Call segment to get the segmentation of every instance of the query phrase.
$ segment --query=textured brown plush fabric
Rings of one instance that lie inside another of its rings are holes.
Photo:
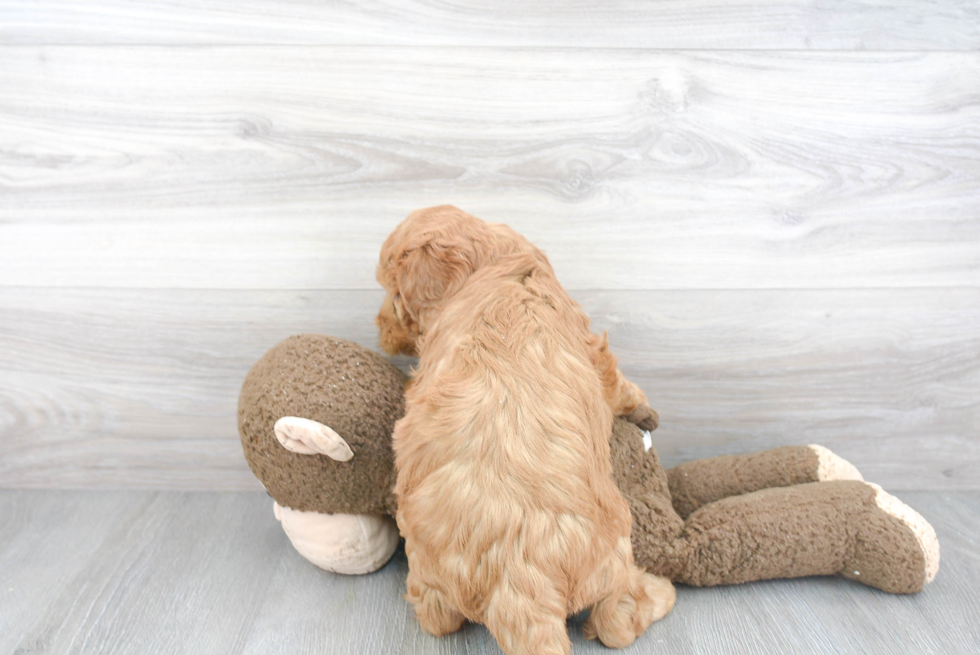
[[[698,460],[665,472],[654,449],[645,452],[640,429],[624,419],[615,420],[609,443],[614,479],[633,512],[632,540],[636,564],[674,581],[699,586],[731,584],[763,579],[839,573],[892,593],[911,593],[921,589],[926,580],[925,555],[907,524],[877,507],[875,488],[856,481],[815,482],[819,458],[810,447],[789,447],[753,454]],[[245,455],[254,473],[281,505],[299,510],[334,513],[395,515],[395,499],[391,491],[396,477],[390,439],[395,421],[404,414],[404,376],[385,359],[351,342],[323,336],[303,335],[282,342],[267,353],[248,373],[239,401],[239,427]],[[275,437],[273,424],[284,415],[308,418],[330,426],[347,441],[355,455],[349,462],[337,462],[323,455],[298,455],[283,448]]]
[[[919,591],[925,582],[925,558],[913,534],[902,521],[882,511],[875,502],[875,489],[860,481],[831,481],[769,489],[721,500],[694,513],[687,521],[683,549],[678,551],[680,568],[675,580],[699,586],[739,583],[754,580],[835,574],[839,573],[892,593],[909,593]]]
[[[673,509],[667,482],[670,472],[664,472],[653,449],[644,453],[640,429],[617,419],[610,444],[615,477],[632,510],[634,521],[632,539],[636,563],[675,582],[699,586],[732,584],[765,579],[840,574],[892,593],[913,593],[921,590],[926,581],[924,554],[911,530],[900,520],[881,510],[875,502],[875,489],[862,481],[813,482],[738,494],[704,505],[684,521]],[[775,463],[788,460],[784,451],[769,460]],[[751,458],[755,465],[766,460],[765,452]],[[691,478],[704,479],[712,477],[701,470]]]
[[[684,522],[673,509],[667,476],[654,449],[644,452],[641,430],[624,419],[615,419],[610,440],[610,453],[614,479],[630,507],[633,518],[631,537],[636,562],[656,573],[658,569],[650,568],[651,563],[667,562],[672,551],[671,546],[683,530]]]
[[[340,339],[316,335],[302,335],[288,338],[268,351],[250,370],[243,385],[238,406],[239,431],[246,458],[253,472],[280,505],[298,510],[326,513],[368,514],[395,514],[395,501],[391,490],[396,476],[390,438],[395,421],[404,414],[404,375],[384,358],[356,344]],[[273,426],[278,419],[285,416],[308,418],[329,426],[347,441],[355,456],[349,462],[338,462],[322,455],[300,455],[284,449],[275,436]]]
[[[787,446],[752,454],[714,457],[681,464],[667,472],[674,508],[682,518],[686,518],[698,508],[720,499],[768,488],[788,486],[818,481],[817,474],[819,459],[815,451],[807,446]]]

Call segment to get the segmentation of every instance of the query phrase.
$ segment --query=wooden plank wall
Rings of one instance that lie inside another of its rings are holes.
[[[378,248],[388,231],[412,208],[451,202],[489,220],[509,223],[547,251],[564,283],[610,337],[626,372],[644,387],[664,419],[654,441],[667,462],[793,443],[822,442],[855,462],[868,478],[894,489],[980,488],[980,6],[974,1],[886,7],[843,1],[826,10],[802,1],[756,3],[378,2],[363,4],[259,0],[159,5],[148,0],[0,0],[0,487],[37,488],[258,489],[240,454],[234,415],[238,387],[250,364],[279,339],[298,332],[324,332],[377,347],[372,319],[381,297],[372,276]]]

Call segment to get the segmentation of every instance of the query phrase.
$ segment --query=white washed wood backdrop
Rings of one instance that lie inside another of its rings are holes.
[[[820,441],[857,463],[867,477],[893,489],[980,488],[980,2],[908,3],[712,2],[336,2],[252,0],[207,2],[0,0],[0,486],[34,488],[259,489],[242,458],[234,419],[238,388],[249,366],[278,340],[298,332],[323,332],[377,347],[372,319],[381,297],[372,275],[379,243],[410,209],[450,201],[488,220],[508,222],[547,251],[566,285],[609,336],[626,372],[646,389],[663,420],[654,442],[669,465],[693,457]]]

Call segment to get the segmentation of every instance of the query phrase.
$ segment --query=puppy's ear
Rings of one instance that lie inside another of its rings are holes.
[[[404,307],[416,321],[443,299],[454,294],[478,266],[476,251],[472,243],[466,240],[438,236],[416,247],[403,251],[397,266],[397,285]]]

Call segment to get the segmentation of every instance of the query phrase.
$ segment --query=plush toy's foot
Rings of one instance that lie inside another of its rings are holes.
[[[863,477],[856,467],[852,464],[821,445],[811,444],[806,447],[817,457],[816,466],[813,475],[816,481],[849,480],[864,481]]]
[[[315,565],[328,571],[346,574],[362,574],[372,572],[382,567],[391,557],[399,541],[399,533],[394,520],[389,517],[368,515],[328,514],[295,510],[274,503],[275,515],[295,548],[301,555]]]
[[[873,506],[869,505],[865,518],[847,555],[841,575],[892,593],[914,593],[933,580],[938,572],[940,557],[938,538],[932,526],[917,512],[875,484],[865,483],[873,492]]]

